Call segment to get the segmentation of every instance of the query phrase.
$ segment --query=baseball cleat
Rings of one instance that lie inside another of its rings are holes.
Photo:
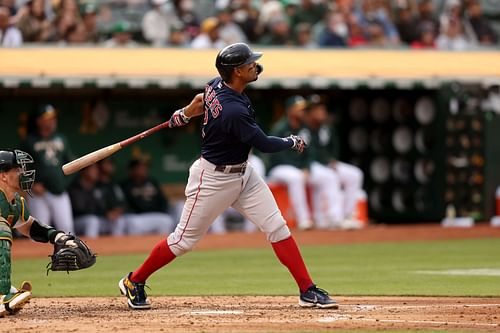
[[[121,294],[127,297],[127,302],[130,308],[135,309],[151,309],[151,304],[147,299],[147,295],[144,289],[145,285],[144,283],[137,283],[130,280],[131,273],[127,274],[129,275],[120,280],[118,285],[120,290]]]
[[[32,293],[28,290],[24,290],[20,289],[17,293],[10,293],[2,297],[2,306],[0,309],[0,317],[4,317],[5,315],[9,314],[13,315],[19,312],[27,302],[31,299]]]
[[[300,307],[312,307],[325,308],[338,309],[338,305],[336,301],[330,298],[327,292],[322,289],[317,287],[316,285],[312,285],[304,292],[300,292],[299,303]]]

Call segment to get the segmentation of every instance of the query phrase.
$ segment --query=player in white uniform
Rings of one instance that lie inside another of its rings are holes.
[[[206,232],[215,218],[231,205],[260,228],[266,235],[276,255],[282,264],[286,266],[294,278],[300,290],[299,304],[304,307],[337,308],[337,303],[329,297],[327,292],[315,286],[309,274],[298,248],[268,186],[247,161],[250,150],[253,146],[260,151],[270,153],[292,148],[302,153],[305,142],[300,137],[292,135],[286,138],[267,136],[256,123],[254,111],[249,98],[243,92],[248,83],[256,81],[263,68],[255,62],[263,54],[252,51],[245,43],[235,43],[221,50],[216,58],[216,66],[220,76],[207,83],[203,96],[197,95],[190,105],[175,112],[170,120],[171,127],[186,125],[190,117],[204,114],[202,133],[202,156],[194,162],[189,171],[189,177],[185,192],[187,198],[180,221],[174,232],[155,246],[150,255],[136,271],[130,273],[119,281],[119,289],[127,298],[128,305],[133,309],[149,309],[151,306],[144,289],[145,282],[150,275],[176,258],[192,249]]]
[[[356,229],[362,226],[361,222],[353,218],[358,192],[362,189],[363,179],[363,172],[357,167],[338,160],[339,146],[334,127],[328,122],[328,112],[325,104],[319,95],[311,95],[308,99],[308,108],[306,114],[307,128],[298,133],[306,139],[314,153],[312,157],[310,183],[319,184],[329,183],[329,187],[325,188],[324,194],[315,190],[313,201],[315,205],[314,213],[317,226],[324,228],[331,227],[345,229]],[[320,202],[326,202],[323,206]]]
[[[23,150],[30,154],[35,159],[35,168],[37,171],[37,179],[32,187],[33,196],[28,198],[28,202],[31,212],[41,220],[59,229],[74,233],[74,226],[71,202],[67,192],[68,182],[61,169],[62,165],[74,159],[68,141],[65,136],[57,132],[57,113],[55,108],[51,105],[43,105],[38,111],[36,115],[36,132],[29,135],[23,144]]]

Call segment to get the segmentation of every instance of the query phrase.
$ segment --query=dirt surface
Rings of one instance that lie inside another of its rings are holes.
[[[132,311],[128,309],[124,298],[109,297],[101,298],[34,298],[18,315],[0,319],[8,324],[1,327],[0,332],[128,332],[273,332],[353,330],[359,329],[370,330],[419,329],[496,332],[500,331],[500,298],[404,297],[336,297],[341,304],[339,310],[302,309],[297,306],[297,297],[266,296],[221,296],[177,297],[152,297],[153,309],[148,311]],[[430,240],[476,238],[500,238],[500,229],[482,225],[467,229],[445,229],[435,225],[414,226],[375,226],[356,231],[321,231],[293,232],[300,245],[317,244],[334,244],[414,240]],[[162,236],[103,238],[87,241],[100,255],[127,253],[147,252]],[[207,235],[196,249],[247,248],[269,246],[262,234],[249,234],[234,233],[226,235]],[[13,258],[45,257],[50,250],[50,245],[39,245],[27,240],[16,240],[13,249]]]
[[[455,298],[373,297],[339,298],[341,305],[338,310],[302,309],[298,307],[296,297],[218,296],[205,297],[153,297],[154,310],[133,311],[128,309],[123,298],[63,298],[57,299],[35,298],[16,317],[8,317],[1,320],[8,322],[9,332],[50,332],[74,332],[238,332],[325,331],[342,329],[347,330],[361,329],[372,330],[407,329],[411,328],[494,332],[500,330],[500,298]]]

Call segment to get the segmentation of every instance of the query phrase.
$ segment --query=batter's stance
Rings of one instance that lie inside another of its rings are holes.
[[[146,280],[154,272],[190,250],[200,240],[216,217],[231,206],[240,212],[265,233],[281,263],[286,266],[294,278],[300,290],[299,305],[304,307],[337,308],[337,303],[329,297],[327,292],[315,286],[308,272],[298,248],[268,186],[247,161],[251,146],[269,154],[291,148],[301,153],[305,145],[301,137],[292,135],[285,138],[267,136],[256,123],[254,110],[249,99],[243,92],[247,84],[256,80],[264,68],[255,62],[261,57],[263,53],[253,52],[245,43],[236,43],[228,46],[220,51],[216,59],[216,66],[220,76],[212,80],[206,85],[204,94],[198,94],[188,106],[175,112],[170,119],[171,128],[186,125],[192,116],[204,115],[201,156],[190,168],[188,182],[185,192],[187,198],[180,221],[173,233],[156,245],[141,267],[120,280],[119,285],[121,293],[127,297],[128,305],[133,309],[149,309],[151,305],[144,290]]]

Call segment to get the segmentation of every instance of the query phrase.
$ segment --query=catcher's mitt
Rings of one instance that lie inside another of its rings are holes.
[[[54,246],[54,251],[51,256],[51,261],[47,266],[47,274],[49,270],[56,271],[70,271],[83,269],[92,266],[96,261],[96,256],[88,246],[80,239],[76,236],[71,234],[64,234],[61,236],[57,237]]]

